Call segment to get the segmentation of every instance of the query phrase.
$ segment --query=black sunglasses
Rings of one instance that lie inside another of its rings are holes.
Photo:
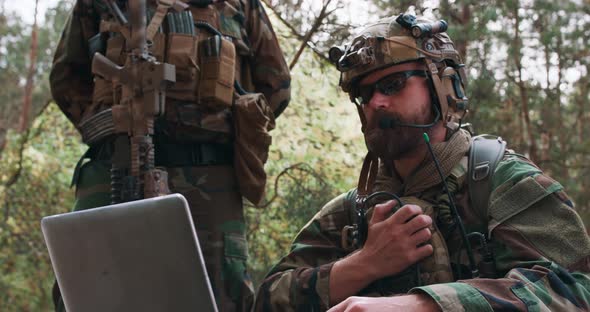
[[[401,91],[405,86],[407,79],[413,76],[427,77],[425,70],[409,70],[407,71],[397,72],[384,77],[374,83],[365,85],[358,85],[356,88],[354,97],[358,104],[365,104],[369,102],[376,90],[383,94],[388,96],[393,95]]]

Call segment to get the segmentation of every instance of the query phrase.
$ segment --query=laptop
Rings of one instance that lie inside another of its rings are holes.
[[[218,311],[186,199],[180,194],[170,195],[46,217],[41,220],[42,230],[65,305],[67,312],[91,311]]]

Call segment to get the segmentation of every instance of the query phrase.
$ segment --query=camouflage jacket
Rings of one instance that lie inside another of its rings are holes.
[[[546,175],[525,157],[508,152],[495,170],[492,180],[493,186],[486,218],[480,217],[480,212],[470,207],[465,176],[467,165],[467,157],[460,158],[446,178],[468,233],[476,231],[488,234],[495,265],[492,273],[482,274],[481,278],[471,278],[467,265],[468,261],[457,232],[446,224],[445,209],[448,198],[442,190],[441,183],[436,183],[422,190],[408,192],[409,181],[402,183],[393,176],[381,173],[381,178],[389,180],[385,189],[398,194],[407,202],[421,200],[432,205],[438,213],[432,218],[446,241],[447,252],[446,261],[450,262],[453,271],[447,281],[412,285],[401,291],[399,286],[409,280],[402,277],[390,277],[374,282],[357,294],[363,296],[388,296],[407,292],[421,292],[430,295],[444,311],[577,311],[590,309],[590,240],[578,215],[561,185]],[[329,308],[329,282],[332,264],[354,251],[342,245],[342,228],[353,223],[352,206],[344,193],[326,204],[308,223],[295,238],[290,253],[281,259],[270,271],[258,291],[254,311],[323,311]],[[481,254],[477,253],[477,262],[481,264]]]
[[[210,5],[214,9],[210,18],[213,24],[219,25],[219,31],[227,38],[231,38],[236,48],[236,53],[239,59],[239,66],[236,66],[236,78],[247,92],[259,92],[264,94],[276,116],[286,108],[290,99],[290,73],[270,22],[259,0],[250,1],[242,0],[226,0]],[[113,103],[93,103],[93,92],[95,92],[95,78],[91,71],[92,58],[89,54],[89,39],[100,32],[101,15],[107,14],[100,0],[77,0],[67,21],[55,54],[50,76],[50,85],[54,100],[72,123],[77,127],[81,120],[106,108]],[[148,6],[154,7],[155,0],[148,0]],[[116,1],[122,4],[126,1]],[[189,58],[186,63],[192,63]],[[167,106],[172,101],[167,101]],[[193,10],[193,5],[189,4]]]

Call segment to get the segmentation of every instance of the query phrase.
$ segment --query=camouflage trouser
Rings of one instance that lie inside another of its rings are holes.
[[[235,176],[231,166],[218,166],[182,167],[168,168],[170,189],[175,193],[180,193],[185,196],[191,208],[191,212],[211,282],[218,306],[220,311],[249,311],[252,304],[254,289],[246,270],[247,250],[247,243],[245,237],[245,227],[241,196],[238,192]],[[110,201],[110,164],[102,161],[91,161],[86,163],[80,168],[76,186],[76,199],[73,210],[81,210],[108,205]],[[54,299],[56,306],[56,311],[65,311],[57,285],[54,286]]]

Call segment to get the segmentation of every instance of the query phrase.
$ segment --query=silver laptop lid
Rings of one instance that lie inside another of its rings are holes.
[[[42,218],[42,229],[67,312],[85,311],[217,311],[211,287],[187,202],[182,195],[174,194],[165,196]]]

